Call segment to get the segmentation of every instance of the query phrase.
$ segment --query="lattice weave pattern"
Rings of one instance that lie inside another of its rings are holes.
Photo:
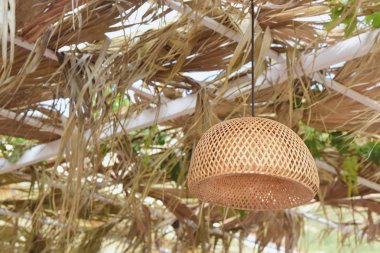
[[[214,126],[204,134],[197,145],[192,158],[188,178],[188,184],[190,191],[202,200],[229,207],[247,210],[277,210],[297,206],[308,202],[314,197],[318,190],[319,184],[318,172],[313,158],[301,138],[289,128],[273,120],[255,117],[246,117],[225,121]]]

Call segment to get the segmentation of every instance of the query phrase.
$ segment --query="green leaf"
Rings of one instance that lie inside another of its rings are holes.
[[[358,173],[360,166],[357,156],[348,156],[350,157],[346,157],[343,163],[343,169],[341,173],[342,173],[343,179],[346,183],[348,187],[348,195],[351,196],[353,192],[354,193],[358,193]]]
[[[330,13],[331,21],[326,24],[325,27],[328,31],[336,27],[341,24],[341,23],[345,25],[345,37],[349,37],[356,29],[358,21],[358,19],[356,13],[356,9],[351,10],[350,6],[354,5],[357,0],[341,0],[331,9]],[[344,17],[344,21],[340,19]]]
[[[240,219],[241,218],[242,218],[246,216],[246,211],[242,210],[239,210]]]
[[[310,151],[313,157],[318,158],[320,157],[320,152],[318,148],[318,144],[316,140],[309,139],[304,141],[306,145]]]
[[[125,107],[129,104],[129,100],[127,96],[126,95],[118,94],[114,100],[113,104],[113,108],[114,112],[118,112],[121,109]]]
[[[342,14],[343,14],[344,10],[344,5],[340,3],[333,8],[332,8],[330,13],[331,21],[324,25],[327,30],[330,30],[339,25],[338,21]]]
[[[330,15],[333,21],[334,20],[335,20],[339,19],[342,14],[343,14],[344,8],[342,4],[340,4],[338,5],[331,10],[331,15]]]
[[[158,140],[158,144],[160,145],[164,145],[166,142],[164,137],[160,136],[160,138]]]
[[[342,22],[346,25],[345,30],[345,36],[348,37],[356,30],[357,24],[357,17],[355,16],[350,16],[350,15]]]
[[[359,149],[360,154],[366,158],[367,159],[379,166],[380,166],[380,143],[378,142],[368,142]]]
[[[314,158],[318,158],[320,157],[320,153],[326,146],[327,141],[329,136],[328,135],[328,134],[318,132],[313,128],[303,125],[301,125],[301,128],[304,133],[304,141],[306,145],[309,149]]]
[[[170,177],[172,180],[177,182],[178,178],[180,174],[181,166],[180,167],[180,162],[177,162],[173,168],[170,172]]]
[[[378,11],[379,12],[375,12],[370,15],[366,16],[365,20],[367,24],[371,24],[374,28],[380,28],[380,12]]]
[[[337,150],[338,152],[342,154],[348,152],[348,151],[350,148],[350,144],[354,143],[353,142],[353,137],[348,133],[343,133],[340,131],[333,131],[335,132],[330,132],[330,138],[332,147],[333,145]]]
[[[12,163],[16,163],[21,157],[25,151],[23,147],[21,146],[14,146],[14,149],[13,150],[8,158],[8,160]]]
[[[163,132],[158,132],[156,140],[157,144],[162,146],[163,145],[166,143],[166,139],[164,134],[161,133]]]
[[[7,150],[5,145],[1,140],[0,145],[0,151],[5,159],[9,159],[8,158]]]
[[[298,109],[302,107],[302,97],[298,96],[296,96],[294,100],[294,107],[292,108],[297,109]]]

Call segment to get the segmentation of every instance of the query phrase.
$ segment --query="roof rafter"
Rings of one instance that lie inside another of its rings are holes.
[[[294,69],[291,77],[288,76],[287,65],[286,63],[281,63],[273,65],[265,74],[258,77],[257,82],[257,88],[262,89],[270,87],[284,82],[290,78],[294,79],[301,76],[307,76],[314,73],[339,63],[352,60],[366,55],[372,51],[377,41],[380,34],[380,30],[379,29],[364,33],[338,43],[332,46],[322,49],[317,52],[312,52],[301,56],[298,64]],[[238,79],[233,83],[238,86],[232,88],[223,95],[231,99],[250,91],[251,87],[244,87],[240,88],[239,85],[249,83],[251,79],[251,75],[247,75]]]
[[[200,23],[204,26],[234,41],[239,43],[242,39],[241,34],[219,23],[213,19],[207,16],[204,16],[198,13],[196,13],[188,6],[182,3],[171,0],[165,0],[164,3],[169,7],[174,10],[183,14],[189,15],[190,18],[194,20],[197,19],[201,19]],[[274,50],[270,49],[268,53],[269,57],[276,60],[276,61],[281,62],[284,60],[282,56]]]
[[[366,187],[374,190],[378,192],[380,192],[380,185],[362,177],[358,176],[358,183]],[[332,173],[336,175],[338,174],[336,169],[334,167],[327,163],[321,160],[315,159],[317,167],[325,171]]]
[[[153,92],[147,88],[146,88],[141,85],[139,85],[135,83],[129,87],[129,90],[131,90],[140,95],[140,96],[152,101],[157,101],[157,98]],[[162,95],[161,97],[160,95],[160,100],[163,102],[168,102],[170,99]]]
[[[334,80],[328,78],[319,73],[314,73],[313,78],[315,80],[326,85],[326,87],[327,87],[336,91],[354,100],[375,110],[380,111],[380,104],[379,102],[361,94],[353,90]]]
[[[201,18],[201,24],[237,42],[241,42],[241,35],[225,26],[206,16],[201,17],[201,15],[197,13],[193,13],[192,9],[184,4],[177,2],[173,0],[165,0],[166,5],[175,10],[183,14],[190,14],[190,18],[195,19]],[[312,78],[324,84],[328,87],[346,96],[372,108],[376,110],[380,110],[380,104],[376,101],[352,90],[349,88],[333,80],[323,77],[321,74],[313,73]],[[240,78],[229,83],[232,86],[237,86],[243,81],[244,83],[250,81],[251,77],[250,75],[246,75],[240,79]],[[281,63],[283,59],[280,54],[279,54],[273,50],[270,50],[268,56],[273,59]],[[363,52],[357,52],[362,56],[368,53],[372,47],[371,48],[371,44],[365,43],[363,50]],[[377,37],[378,32],[375,32],[376,36],[372,36],[370,33],[369,36],[363,36],[366,38],[370,38]],[[361,37],[355,39],[357,44],[361,42]],[[355,58],[360,56],[353,55]],[[337,45],[332,47],[337,47]]]
[[[56,127],[48,125],[32,117],[31,117],[24,115],[18,114],[12,111],[6,109],[0,108],[0,115],[1,117],[10,119],[34,127],[39,128],[40,131],[44,131],[53,133],[54,134],[62,135],[64,130],[57,127]]]
[[[110,122],[104,126],[99,139],[104,140],[136,129],[149,127],[149,126],[167,121],[184,115],[191,114],[195,111],[196,101],[197,96],[195,94],[173,100],[161,105],[159,108],[146,109],[136,116],[129,119],[125,118],[122,122],[114,123],[116,122]],[[56,157],[59,152],[60,140],[61,139],[47,143],[37,145],[26,151],[16,163],[11,163],[5,160],[1,161],[0,168],[0,174],[8,173],[27,166],[32,165],[41,161],[52,159]],[[85,133],[87,137],[91,137],[91,132],[89,130]]]
[[[14,41],[15,45],[16,45],[25,49],[30,50],[28,51],[33,51],[35,47],[35,45],[34,43],[30,43],[26,41],[19,37],[15,37]],[[57,56],[54,51],[48,48],[46,48],[43,55],[47,58],[58,62],[59,60]]]

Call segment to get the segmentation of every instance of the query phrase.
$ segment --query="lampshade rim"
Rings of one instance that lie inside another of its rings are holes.
[[[271,174],[260,172],[244,172],[240,173],[234,172],[230,172],[232,173],[226,173],[218,175],[205,177],[205,178],[198,181],[189,182],[188,184],[189,188],[194,186],[191,185],[199,185],[205,181],[221,177],[225,177],[241,175],[256,175],[269,176],[275,178],[289,181],[294,183],[299,184],[303,186],[309,190],[313,195],[313,197],[316,195],[317,191],[313,191],[311,187],[308,185],[294,179],[288,177]]]
[[[194,194],[202,201],[222,206],[228,208],[238,209],[241,210],[252,211],[252,209],[241,207],[237,207],[232,205],[228,205],[220,203],[204,198],[199,189],[201,184],[207,183],[207,181],[214,180],[218,178],[234,176],[258,175],[271,177],[286,181],[299,186],[310,193],[307,195],[310,196],[307,200],[298,202],[297,205],[279,207],[278,209],[272,209],[274,208],[268,209],[263,208],[261,209],[254,209],[256,211],[263,211],[274,210],[272,211],[280,210],[297,207],[305,204],[309,202],[313,199],[317,192],[314,192],[312,188],[307,185],[293,179],[287,177],[275,175],[265,173],[251,172],[253,173],[247,172],[242,173],[230,173],[213,176],[208,177],[203,179],[199,181],[193,182],[188,184],[190,193]]]

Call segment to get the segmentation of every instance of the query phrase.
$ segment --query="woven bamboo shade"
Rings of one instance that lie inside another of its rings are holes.
[[[190,191],[202,200],[228,207],[247,210],[278,210],[297,206],[309,202],[315,195],[319,186],[319,180],[316,166],[312,156],[300,137],[289,128],[277,122],[268,119],[253,117],[245,117],[225,121],[214,126],[205,133],[200,140],[194,152],[191,162],[188,178],[188,184]]]

